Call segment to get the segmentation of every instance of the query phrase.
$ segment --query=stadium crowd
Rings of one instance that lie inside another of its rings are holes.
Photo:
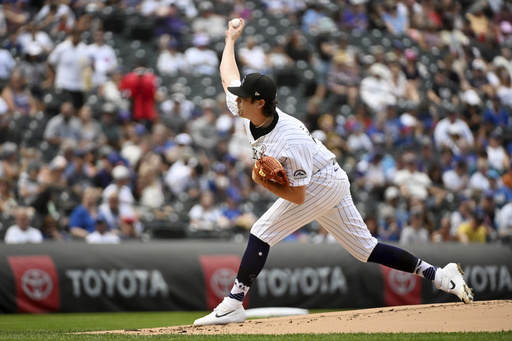
[[[353,181],[352,195],[370,230],[378,239],[406,244],[448,242],[510,242],[512,226],[512,5],[504,0],[457,1],[453,0],[340,0],[336,1],[308,0],[226,0],[206,1],[184,0],[5,0],[0,7],[0,158],[0,235],[6,243],[41,242],[45,240],[109,243],[156,238],[230,238],[244,240],[253,222],[275,198],[250,180],[253,163],[242,124],[228,112],[218,73],[224,33],[229,19],[239,16],[247,21],[245,39],[237,46],[242,73],[259,72],[272,75],[279,85],[279,107],[304,121],[314,136],[330,147]],[[285,240],[322,243],[330,240],[321,227],[312,223]]]

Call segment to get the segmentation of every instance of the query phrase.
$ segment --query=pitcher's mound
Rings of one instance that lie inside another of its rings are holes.
[[[307,333],[403,333],[436,332],[485,332],[508,331],[512,330],[512,300],[497,300],[495,301],[479,301],[471,304],[453,303],[390,307],[315,314],[251,320],[245,322],[220,326],[194,326],[190,325],[162,328],[116,331],[108,331],[103,333],[120,333],[144,335],[171,334],[184,334],[188,335],[203,334],[284,334]]]

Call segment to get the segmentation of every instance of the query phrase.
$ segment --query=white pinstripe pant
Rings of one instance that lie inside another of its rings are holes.
[[[331,178],[313,179],[307,189],[306,200],[301,206],[280,198],[256,221],[251,230],[252,234],[272,246],[306,224],[316,220],[348,251],[356,258],[365,263],[377,243],[377,239],[372,236],[353,202],[349,189],[350,184],[346,175],[341,177],[332,170]],[[339,173],[345,174],[340,168]]]

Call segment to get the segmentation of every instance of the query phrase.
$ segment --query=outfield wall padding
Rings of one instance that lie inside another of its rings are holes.
[[[93,245],[78,243],[49,243],[34,245],[0,245],[0,312],[8,313],[128,311],[208,310],[216,306],[231,289],[245,245],[218,241],[171,240],[146,243],[131,243],[116,245]],[[253,285],[245,302],[246,307],[293,307],[311,309],[363,308],[411,304],[457,302],[455,296],[438,291],[432,283],[416,276],[387,268],[376,264],[359,262],[338,244],[316,244],[280,243],[272,248],[266,266]],[[476,300],[512,299],[512,250],[510,246],[484,245],[436,244],[437,245],[411,246],[406,249],[433,265],[442,266],[449,262],[460,262],[467,282],[474,289]]]

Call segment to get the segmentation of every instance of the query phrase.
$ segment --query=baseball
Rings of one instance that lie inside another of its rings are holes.
[[[231,20],[232,26],[236,28],[236,27],[240,26],[241,22],[242,21],[238,18],[233,19]]]

